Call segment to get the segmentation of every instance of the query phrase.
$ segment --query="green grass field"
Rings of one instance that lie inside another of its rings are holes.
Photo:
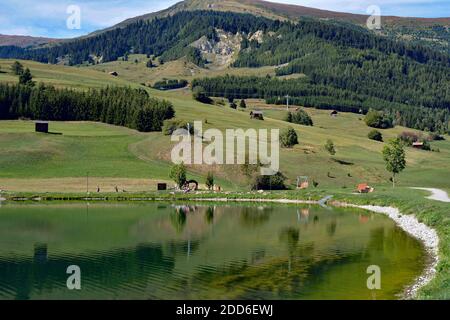
[[[30,68],[35,81],[40,82],[62,88],[68,87],[77,89],[94,88],[98,88],[110,85],[131,85],[133,84],[123,80],[109,75],[84,68],[80,71],[81,67],[69,67],[57,65],[44,64],[32,61],[20,60],[24,67],[25,68]],[[10,68],[15,60],[0,59],[0,82],[14,83],[18,83],[18,77],[10,72]]]
[[[88,172],[95,177],[166,179],[170,166],[170,153],[173,145],[169,137],[158,133],[142,134],[132,130],[98,123],[51,123],[50,131],[62,133],[62,135],[44,135],[33,133],[33,122],[19,121],[0,121],[0,147],[2,151],[0,178],[58,178],[83,177]],[[366,135],[371,129],[366,126],[359,115],[341,112],[336,118],[330,116],[328,111],[306,109],[314,121],[314,127],[293,125],[299,136],[300,144],[291,149],[280,149],[281,172],[287,176],[291,184],[295,183],[297,176],[308,176],[318,182],[320,187],[338,187],[353,190],[358,183],[367,182],[377,186],[388,185],[389,174],[385,170],[381,155],[382,143],[369,140]],[[152,96],[170,101],[174,104],[177,118],[190,121],[202,121],[204,129],[215,128],[224,131],[229,128],[285,129],[289,124],[281,120],[286,114],[285,108],[265,105],[263,101],[249,100],[247,110],[234,110],[226,106],[205,105],[193,100],[189,90],[161,91],[146,88]],[[448,176],[450,169],[450,147],[449,136],[445,141],[433,142],[433,147],[439,148],[441,152],[429,152],[408,148],[408,168],[400,175],[399,186],[414,186],[450,188]],[[103,73],[87,68],[52,66],[31,62],[24,62],[25,66],[30,68],[36,82],[42,82],[80,89],[110,85],[125,85],[138,87],[139,85],[121,77],[115,78]],[[246,181],[236,166],[213,167],[223,186],[233,190],[245,189]],[[265,113],[265,121],[251,120],[248,112],[254,108],[262,109]],[[385,141],[396,136],[404,130],[415,131],[401,127],[382,131]],[[208,166],[192,166],[190,171],[198,179],[212,169]],[[334,141],[337,151],[336,156],[330,156],[322,147],[330,137]],[[0,73],[0,81],[13,81],[17,78],[8,73]],[[0,60],[1,70],[7,71],[13,60]]]
[[[201,68],[192,63],[188,62],[183,58],[175,61],[168,62],[155,68],[147,68],[146,64],[149,59],[145,55],[139,54],[129,55],[128,61],[115,61],[87,67],[84,69],[100,71],[104,74],[115,71],[119,74],[119,78],[140,84],[152,85],[156,82],[166,79],[185,79],[190,81],[198,77],[213,77],[222,75],[225,73],[238,76],[247,75],[264,76],[268,75],[275,76],[275,67],[249,68],[229,68],[225,70],[221,69],[217,70]]]

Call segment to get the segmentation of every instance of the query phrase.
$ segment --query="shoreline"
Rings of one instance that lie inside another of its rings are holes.
[[[404,288],[403,292],[398,294],[400,299],[404,299],[408,300],[416,298],[418,291],[432,280],[436,274],[436,268],[439,262],[439,238],[436,231],[432,228],[418,221],[414,214],[402,214],[399,209],[391,206],[359,205],[340,201],[328,201],[329,206],[340,207],[357,208],[377,213],[384,214],[394,221],[399,227],[411,236],[419,240],[424,246],[427,256],[427,260],[425,268],[421,275],[416,278],[412,284],[408,285]],[[322,205],[323,203],[319,200],[304,200],[280,198],[281,199],[247,198],[197,198],[178,199],[177,201],[210,202],[242,202],[296,204]],[[145,201],[172,201],[175,199],[160,197],[153,197],[144,199],[127,199],[130,201],[136,200]],[[80,200],[85,201],[94,200],[107,201],[107,198],[85,198]],[[42,201],[42,198],[36,197],[32,201]],[[12,200],[12,202],[26,200],[23,198]]]
[[[389,206],[359,205],[336,201],[330,201],[330,206],[341,207],[357,208],[377,213],[384,214],[394,221],[399,227],[411,236],[419,240],[424,246],[427,256],[426,266],[422,274],[417,277],[412,284],[405,287],[402,293],[399,294],[400,299],[410,300],[416,297],[419,290],[430,282],[436,276],[436,268],[439,262],[439,238],[436,231],[423,223],[419,222],[417,218],[413,215],[402,214],[399,209]],[[283,199],[234,199],[220,198],[218,199],[208,198],[202,199],[191,199],[188,201],[203,201],[207,202],[211,201],[226,202],[265,202],[291,204],[310,204],[321,205],[320,201]]]
[[[414,215],[405,215],[400,212],[400,210],[394,207],[388,207],[368,205],[359,205],[336,202],[335,205],[343,207],[359,208],[373,212],[384,214],[394,221],[397,225],[411,236],[421,241],[424,246],[427,253],[428,257],[425,269],[415,280],[412,284],[408,285],[400,296],[403,299],[413,299],[416,297],[419,290],[430,282],[436,276],[436,268],[439,262],[439,238],[436,231],[423,223],[419,222]]]

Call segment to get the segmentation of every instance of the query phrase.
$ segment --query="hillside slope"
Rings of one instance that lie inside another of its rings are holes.
[[[271,19],[289,20],[296,21],[303,18],[311,18],[325,20],[331,20],[365,26],[369,15],[355,14],[323,10],[298,5],[294,5],[258,0],[185,0],[165,10],[128,19],[112,27],[93,33],[95,35],[105,31],[124,27],[137,21],[146,21],[175,14],[182,11],[209,10],[228,12],[246,13]],[[419,43],[440,50],[450,52],[450,17],[434,18],[400,17],[398,16],[382,16],[382,30],[376,31],[378,34],[415,43]]]
[[[125,20],[113,27],[122,27],[140,20],[150,20],[156,17],[160,18],[177,13],[181,11],[210,10],[243,13],[247,13],[272,19],[284,19],[297,20],[302,17],[307,17],[323,19],[332,19],[361,24],[365,24],[369,15],[364,15],[324,10],[297,5],[287,4],[258,0],[186,0],[180,2],[169,8],[159,12],[151,13]],[[428,26],[439,25],[450,26],[450,17],[434,18],[419,18],[411,17],[383,16],[383,22],[389,26]]]
[[[422,130],[447,132],[450,106],[450,92],[445,89],[449,87],[450,55],[423,46],[388,39],[374,35],[363,28],[313,20],[303,20],[296,23],[269,19],[248,14],[204,10],[206,11],[183,11],[167,17],[145,22],[140,21],[91,37],[55,46],[36,49],[25,49],[14,47],[0,47],[0,57],[31,59],[36,61],[63,64],[101,66],[104,62],[127,61],[132,52],[145,55],[145,68],[150,63],[149,69],[156,66],[156,70],[162,70],[165,63],[182,59],[197,66],[188,70],[194,74],[197,68],[224,72],[218,75],[227,74],[230,67],[252,69],[273,67],[278,79],[289,79],[285,81],[272,81],[268,84],[269,79],[238,79],[232,84],[226,79],[219,79],[212,85],[206,82],[193,84],[208,88],[208,94],[231,98],[264,98],[271,103],[284,103],[280,97],[291,96],[294,104],[324,109],[336,109],[340,111],[367,112],[370,108],[387,112],[391,122]],[[261,74],[257,71],[247,74]],[[305,77],[297,78],[298,73]],[[136,65],[143,65],[136,61]]]
[[[6,35],[0,34],[0,46],[16,46],[24,48],[26,47],[33,46],[38,46],[44,44],[51,43],[55,43],[59,41],[58,39],[39,37],[26,36],[10,35]]]
[[[125,27],[138,21],[147,21],[156,18],[163,18],[184,11],[209,10],[240,13],[246,13],[271,19],[288,20],[296,21],[303,18],[311,18],[338,21],[360,25],[365,25],[368,15],[323,10],[303,6],[256,0],[184,0],[166,9],[127,19],[116,25],[90,33],[91,34],[73,40],[85,38],[98,35],[107,31]],[[394,16],[382,16],[383,30],[377,33],[396,38],[419,43],[443,50],[449,50],[450,36],[450,17],[434,18],[402,17]],[[34,46],[49,43],[60,43],[59,39],[9,35],[0,35],[0,46],[17,46],[21,47]]]
[[[173,145],[169,137],[159,133],[139,134],[132,130],[100,124],[55,123],[51,125],[55,131],[63,132],[63,136],[34,134],[31,122],[0,122],[0,147],[4,152],[0,159],[1,164],[0,181],[19,187],[34,179],[76,178],[78,182],[89,171],[91,177],[129,179],[121,182],[133,190],[138,190],[132,179],[142,178],[166,180],[171,165],[170,152]],[[295,183],[297,176],[306,175],[318,182],[321,187],[345,187],[351,189],[358,183],[367,182],[377,185],[387,185],[389,176],[384,167],[380,152],[384,144],[367,139],[367,134],[370,130],[356,114],[342,113],[337,117],[330,117],[329,112],[306,108],[316,125],[311,127],[289,124],[281,120],[286,113],[285,108],[270,106],[259,100],[247,100],[249,109],[257,108],[265,110],[266,121],[250,120],[249,110],[234,110],[228,107],[203,104],[193,100],[189,91],[159,91],[146,88],[151,96],[171,101],[174,105],[177,119],[188,121],[203,121],[204,129],[213,128],[224,130],[230,128],[277,128],[282,129],[292,125],[299,135],[300,144],[292,149],[281,149],[281,170],[288,178],[291,184]],[[447,176],[450,160],[450,139],[447,135],[446,140],[431,143],[441,152],[429,152],[408,148],[408,168],[400,177],[400,184],[404,186],[433,186],[449,189]],[[140,86],[119,78],[108,83],[108,76],[103,73],[83,68],[53,66],[50,73],[43,72],[47,65],[24,62],[36,76],[34,80],[55,84],[60,82],[62,86],[88,89],[93,78],[107,85],[119,80],[122,85]],[[245,188],[246,181],[238,166],[191,166],[189,175],[202,181],[207,171],[213,170],[226,190]],[[338,150],[335,156],[328,155],[323,146],[331,136]],[[399,126],[393,129],[382,130],[385,140],[396,136],[406,129]],[[11,75],[0,74],[0,81],[12,81]],[[55,188],[58,182],[63,183],[65,179],[51,181]],[[10,63],[2,61],[2,67]]]

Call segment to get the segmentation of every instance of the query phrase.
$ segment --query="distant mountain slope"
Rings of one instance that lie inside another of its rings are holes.
[[[344,22],[362,25],[366,23],[368,16],[364,15],[323,10],[296,5],[284,4],[259,0],[184,0],[164,10],[131,18],[111,27],[93,32],[77,39],[85,38],[98,35],[104,32],[124,27],[135,22],[151,20],[156,17],[161,18],[184,11],[209,10],[240,13],[246,13],[271,19],[287,20],[296,20],[306,17]],[[377,33],[395,38],[422,44],[440,50],[450,52],[450,17],[436,18],[425,18],[385,16],[382,19],[383,29]],[[16,46],[23,47],[39,45],[50,42],[60,42],[55,39],[0,35],[0,46]]]
[[[319,19],[332,20],[360,25],[365,25],[368,18],[368,15],[355,14],[323,10],[296,5],[284,4],[259,0],[185,0],[174,5],[162,11],[143,15],[126,20],[110,28],[93,33],[90,35],[96,35],[102,32],[117,28],[121,28],[140,20],[150,20],[156,17],[160,18],[175,14],[182,11],[209,10],[227,12],[246,13],[271,19],[287,20],[296,20],[306,17]],[[450,52],[450,17],[434,18],[398,17],[396,16],[382,16],[382,30],[376,32],[382,35],[427,46],[442,51]]]
[[[303,6],[278,3],[259,0],[184,0],[165,10],[159,12],[147,14],[126,20],[113,27],[122,27],[139,20],[148,20],[157,17],[162,17],[182,11],[205,10],[224,11],[242,13],[249,13],[255,15],[273,19],[290,19],[295,20],[301,17],[308,17],[324,19],[335,19],[360,24],[364,24],[367,20],[368,16],[364,15],[316,9]],[[436,18],[421,18],[409,17],[383,16],[383,22],[389,26],[428,26],[439,25],[450,26],[450,17]]]
[[[36,46],[48,43],[56,42],[58,41],[57,39],[38,37],[25,36],[7,35],[0,34],[0,46],[16,46],[24,48],[27,47],[32,46]]]

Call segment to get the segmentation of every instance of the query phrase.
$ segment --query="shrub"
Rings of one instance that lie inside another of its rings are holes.
[[[235,109],[237,109],[237,105],[234,101],[230,103],[230,108]]]
[[[291,112],[288,112],[286,115],[285,119],[283,119],[287,122],[293,123],[292,122],[293,117]]]
[[[382,142],[383,141],[383,137],[381,133],[377,130],[373,130],[369,132],[368,137],[369,139]]]
[[[384,129],[391,128],[393,127],[393,123],[391,119],[385,114],[382,112],[373,110],[369,110],[364,119],[367,126],[375,128]]]
[[[33,78],[29,69],[30,68],[26,68],[19,76],[19,84],[24,85],[28,85],[33,86],[34,84],[34,82],[32,80]]]
[[[282,147],[289,148],[290,148],[299,143],[298,141],[298,137],[296,132],[292,127],[288,127],[288,128],[282,131],[280,135],[280,140]]]
[[[183,79],[179,80],[168,80],[160,81],[156,82],[153,86],[153,88],[160,90],[169,90],[183,88],[187,86],[188,85],[188,81]]]
[[[246,104],[245,100],[243,98],[240,102],[240,103],[239,107],[245,109],[247,107]]]
[[[335,155],[336,153],[335,147],[333,141],[329,139],[328,139],[324,147],[327,152],[331,155]]]
[[[24,69],[22,64],[20,63],[21,62],[15,61],[11,67],[12,71],[14,75],[20,75],[22,74]]]
[[[186,168],[184,164],[183,163],[176,165],[172,166],[171,170],[170,171],[169,176],[177,185],[180,188],[184,185],[187,179],[186,178]]]
[[[251,186],[252,190],[284,190],[286,189],[285,182],[286,178],[282,173],[278,172],[277,174],[270,176],[266,176],[260,175],[256,176],[252,182]]]
[[[429,151],[431,151],[431,146],[429,141],[425,140],[423,140],[423,143],[422,150]]]
[[[164,135],[172,135],[175,130],[180,129],[184,129],[188,130],[189,126],[190,133],[194,135],[194,128],[192,124],[188,126],[188,122],[187,122],[183,120],[166,120],[168,121],[164,121],[164,125],[163,126],[162,131]]]
[[[209,104],[212,100],[208,97],[204,88],[199,86],[193,88],[193,98],[198,101],[200,102]]]
[[[214,187],[214,176],[212,172],[208,172],[206,179],[206,182],[205,183],[209,191],[210,190]]]
[[[300,109],[297,110],[297,111],[293,113],[289,112],[286,118],[286,121],[289,122],[302,125],[309,126],[313,126],[313,122],[311,118],[304,110]]]
[[[428,139],[430,141],[441,141],[445,140],[444,136],[441,135],[437,133],[430,133]]]

